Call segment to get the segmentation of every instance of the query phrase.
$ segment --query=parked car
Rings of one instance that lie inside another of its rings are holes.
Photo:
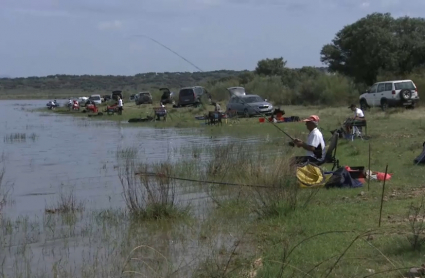
[[[161,88],[159,89],[162,93],[161,97],[161,101],[164,105],[167,104],[173,104],[174,102],[174,93],[169,90],[169,88]]]
[[[85,105],[86,101],[87,103],[88,97],[79,97],[77,100],[80,106]]]
[[[144,91],[146,92],[141,92],[136,95],[138,95],[135,99],[135,103],[136,105],[147,104],[152,104],[153,102],[152,96],[150,92],[148,91]]]
[[[133,94],[129,96],[129,101],[134,101],[136,97],[136,94]]]
[[[180,89],[178,97],[178,106],[184,107],[185,106],[193,106],[198,107],[201,103],[201,98],[204,94],[206,92],[205,88],[204,88],[200,86],[195,86],[191,87],[185,87]]]
[[[382,110],[386,110],[389,107],[407,107],[414,108],[415,104],[419,101],[419,97],[416,85],[414,83],[412,80],[396,80],[392,81],[388,81],[378,82],[374,84],[363,94],[359,98],[361,110],[365,110],[370,107],[374,107],[379,106]]]
[[[233,94],[228,103],[226,109],[234,111],[238,114],[243,115],[246,117],[249,117],[257,115],[265,115],[270,116],[273,112],[273,105],[266,101],[268,99],[264,99],[257,95],[249,94]]]
[[[120,90],[116,90],[112,92],[111,97],[112,100],[117,101],[118,99],[118,95],[122,100],[123,96],[122,91]]]
[[[90,100],[95,103],[97,104],[101,104],[102,102],[101,96],[99,95],[92,95],[89,97],[89,101]]]

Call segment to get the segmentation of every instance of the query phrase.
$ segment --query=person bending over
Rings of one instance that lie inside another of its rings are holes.
[[[358,121],[364,121],[365,119],[365,117],[363,112],[361,109],[357,108],[355,104],[351,104],[348,108],[352,110],[354,112],[354,116],[348,119],[347,120],[345,126],[346,130],[346,134],[351,134],[351,130],[352,128],[353,122]]]

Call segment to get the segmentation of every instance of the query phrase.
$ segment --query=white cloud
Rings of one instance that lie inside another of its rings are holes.
[[[368,8],[370,5],[370,3],[368,2],[364,2],[361,4],[361,8]]]
[[[102,22],[98,23],[98,29],[103,30],[114,30],[121,29],[123,25],[121,21],[117,20],[113,20],[115,21],[106,22]]]

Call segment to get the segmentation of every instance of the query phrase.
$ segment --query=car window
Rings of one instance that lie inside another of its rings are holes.
[[[251,103],[262,102],[264,101],[261,97],[257,96],[249,96],[251,97],[246,97],[245,100],[246,103]]]
[[[378,85],[377,92],[381,92],[385,91],[385,83],[382,83]]]
[[[401,90],[405,89],[414,90],[415,88],[414,84],[410,81],[405,81],[407,82],[400,82],[394,83],[396,91],[397,90]]]
[[[180,96],[185,97],[189,96],[193,96],[193,90],[191,89],[184,89],[180,91]]]
[[[230,91],[232,95],[245,95],[245,89],[241,87],[238,87],[234,88],[228,90]]]
[[[203,89],[199,87],[196,87],[195,89],[195,93],[199,96],[203,94]]]
[[[392,91],[392,83],[385,83],[385,91]]]
[[[370,89],[370,93],[376,93],[376,90],[378,85],[376,84],[374,84]]]

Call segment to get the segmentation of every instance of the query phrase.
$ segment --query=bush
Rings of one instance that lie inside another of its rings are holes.
[[[214,85],[206,86],[215,100],[221,101],[230,99],[226,88],[233,86],[244,86],[248,94],[256,94],[271,101],[276,105],[328,105],[333,106],[346,105],[352,102],[357,102],[359,94],[355,84],[349,79],[340,75],[328,75],[318,71],[313,74],[312,72],[304,73],[295,72],[290,73],[286,71],[284,76],[262,76],[256,75],[244,85],[241,80],[232,79],[225,82],[216,82]]]
[[[237,86],[239,86],[240,82],[238,79],[231,79],[231,80],[216,82],[211,83],[208,85],[206,85],[206,87],[209,92],[213,97],[214,101],[221,101],[229,99],[229,93],[226,89],[230,87]]]
[[[338,106],[345,105],[358,102],[360,93],[364,92],[371,84],[357,84],[352,79],[340,74],[329,74],[311,67],[306,67],[299,70],[286,68],[283,69],[281,75],[265,76],[252,73],[245,73],[238,78],[234,78],[218,81],[211,81],[205,86],[211,94],[214,100],[221,101],[225,101],[229,99],[229,95],[226,88],[233,86],[244,86],[248,94],[256,94],[271,101],[276,105],[315,105]],[[414,81],[420,93],[421,88],[425,88],[425,71],[417,70],[416,72],[404,75],[397,75],[393,73],[381,72],[378,77],[377,81],[404,79],[410,79]]]
[[[261,96],[273,102],[277,105],[289,105],[294,104],[295,99],[293,93],[288,88],[284,86],[279,76],[271,76],[273,77],[265,76],[266,77],[255,76],[253,80],[247,83],[245,87],[248,93],[252,94],[256,94]]]

